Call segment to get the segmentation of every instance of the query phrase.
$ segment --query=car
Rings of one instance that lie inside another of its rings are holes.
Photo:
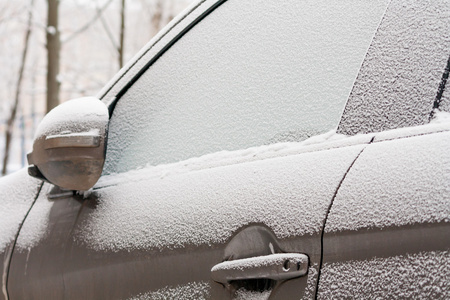
[[[125,66],[97,96],[67,101],[50,112],[38,127],[27,169],[0,179],[0,248],[2,272],[2,299],[290,299],[393,298],[450,299],[450,108],[446,83],[449,74],[450,8],[447,1],[404,0],[280,1],[198,0],[168,25]]]

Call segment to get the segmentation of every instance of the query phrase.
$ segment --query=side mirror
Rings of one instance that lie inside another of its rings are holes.
[[[68,101],[56,107],[47,114],[39,125],[35,135],[32,152],[27,155],[29,165],[28,172],[31,176],[45,180],[61,188],[71,190],[88,190],[96,183],[102,173],[106,150],[107,130],[109,116],[107,107],[99,100],[93,97],[86,97]]]

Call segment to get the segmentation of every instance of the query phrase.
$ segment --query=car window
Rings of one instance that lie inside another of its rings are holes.
[[[149,165],[167,164],[224,150],[230,151],[280,142],[298,142],[312,136],[336,129],[359,69],[389,1],[355,0],[336,1],[330,0],[308,1],[286,0],[280,1],[228,0],[188,32],[167,51],[133,84],[117,103],[110,122],[108,148],[105,173],[121,172]]]
[[[406,3],[402,1],[391,1],[367,54],[350,96],[338,129],[339,133],[350,135],[361,133],[379,132],[386,130],[427,124],[440,85],[444,84],[445,71],[448,78],[448,64],[450,44],[450,6],[448,1],[443,0],[435,1],[414,1]],[[448,112],[444,91],[441,109]]]

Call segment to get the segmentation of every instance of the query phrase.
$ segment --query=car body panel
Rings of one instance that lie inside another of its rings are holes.
[[[210,277],[211,268],[224,260],[225,247],[236,234],[251,226],[264,226],[274,233],[281,252],[307,253],[311,265],[308,276],[286,282],[273,290],[273,300],[302,294],[314,298],[320,255],[320,239],[323,222],[332,198],[341,180],[356,157],[367,144],[346,145],[342,140],[343,147],[331,148],[325,143],[320,145],[324,150],[313,149],[318,145],[308,146],[314,151],[301,153],[307,147],[297,147],[298,155],[293,148],[288,156],[272,152],[272,158],[254,160],[253,155],[247,155],[250,161],[211,167],[210,162],[199,168],[198,160],[195,169],[169,173],[161,172],[154,168],[139,170],[113,176],[108,180],[103,180],[85,200],[82,196],[63,197],[49,201],[47,193],[42,193],[36,204],[54,201],[48,212],[50,221],[41,240],[32,247],[23,249],[16,247],[11,266],[9,290],[13,298],[42,299],[62,296],[66,299],[94,299],[105,296],[111,299],[131,298],[163,291],[192,288],[209,299],[230,299],[229,292],[221,285],[212,281]],[[25,235],[39,224],[39,219],[30,217],[20,233]]]
[[[0,241],[0,266],[2,291],[0,294],[0,299],[7,299],[7,288],[6,290],[8,268],[17,235],[24,220],[28,212],[31,208],[38,194],[42,183],[38,180],[30,177],[25,169],[23,169],[0,179],[0,226],[1,230]]]
[[[323,241],[323,263],[320,277],[318,298],[341,297],[346,298],[388,297],[423,298],[444,299],[450,297],[450,285],[447,278],[450,273],[450,218],[450,160],[447,153],[450,142],[450,122],[445,124],[432,124],[413,128],[413,132],[404,129],[376,134],[374,142],[365,148],[347,175],[337,194],[327,219]],[[432,127],[437,132],[431,133]]]
[[[66,237],[73,227],[73,220],[72,215],[76,216],[79,206],[77,201],[69,201],[65,207],[60,199],[73,194],[72,192],[63,192],[49,183],[45,183],[32,209],[23,225],[14,250],[13,258],[11,262],[8,285],[8,291],[11,299],[19,299],[23,298],[34,299],[63,299],[64,295],[64,283],[62,275],[64,266],[63,255],[66,250],[67,241]],[[16,257],[24,257],[24,266],[20,269],[21,275],[28,281],[22,281],[16,282],[16,277],[15,275],[18,270],[15,265]],[[33,291],[25,297],[16,295],[23,293],[28,293]],[[41,246],[41,240],[48,242]],[[11,288],[12,286],[21,291],[19,292]],[[34,278],[34,280],[28,280],[28,278]]]

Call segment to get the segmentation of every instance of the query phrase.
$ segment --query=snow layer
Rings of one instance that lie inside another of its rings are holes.
[[[319,286],[318,299],[383,299],[387,298],[394,299],[450,299],[450,251],[431,251],[412,254],[408,254],[385,258],[375,258],[368,260],[331,263],[324,263],[322,268]]]
[[[203,300],[210,299],[210,287],[209,283],[205,282],[191,282],[184,285],[179,285],[175,287],[166,287],[156,291],[147,293],[141,294],[135,297],[129,298],[129,300],[164,300],[168,299],[187,300]]]
[[[448,152],[450,145],[450,132],[437,133],[389,141],[377,142],[369,145],[362,153],[346,177],[337,194],[330,212],[325,229],[326,232],[334,232],[344,230],[357,230],[363,228],[379,228],[421,223],[450,222],[450,159]]]
[[[331,199],[342,177],[352,162],[365,145],[354,146],[263,160],[189,172],[178,172],[162,177],[151,168],[110,176],[110,182],[116,185],[94,191],[99,197],[99,205],[87,218],[86,222],[79,227],[78,239],[95,249],[102,250],[108,249],[117,250],[121,249],[178,248],[191,244],[196,245],[219,243],[226,241],[236,230],[250,223],[264,223],[272,229],[278,238],[318,233],[321,227]]]
[[[170,163],[224,150],[236,150],[277,142],[300,141],[336,128],[362,61],[387,5],[387,1],[357,0],[334,1],[326,0],[305,1],[287,0],[276,1],[254,0],[231,0],[224,3],[185,35],[151,66],[117,103],[109,127],[109,140],[106,167],[108,173],[123,172],[150,164],[154,165]]]
[[[357,78],[345,110],[338,132],[350,135],[361,133],[375,132],[395,128],[426,124],[447,62],[450,46],[450,0],[444,0],[431,1],[425,0],[392,0],[389,5],[387,11],[372,43]]]
[[[203,300],[210,299],[211,288],[209,283],[205,282],[191,282],[185,285],[181,285],[174,287],[166,287],[157,291],[144,293],[128,299],[131,300],[164,300],[168,299],[187,300]],[[314,299],[314,293],[316,286],[316,281],[318,265],[314,264],[308,269],[308,280],[306,293],[302,299]],[[241,289],[235,293],[234,300],[242,299],[249,300],[258,300],[269,299],[271,291],[267,291],[262,293],[254,292]]]
[[[237,290],[234,296],[233,300],[265,300],[269,299],[271,292],[270,290],[261,292],[255,291],[250,291],[243,288]]]
[[[42,189],[40,194],[28,216],[24,223],[21,231],[19,236],[17,240],[17,244],[18,250],[22,251],[33,247],[38,244],[40,240],[41,240],[46,236],[50,213],[52,207],[54,202],[47,199],[47,195],[52,185],[46,183]]]
[[[245,271],[245,270],[258,268],[266,266],[282,266],[287,259],[293,265],[299,264],[297,263],[304,264],[309,260],[307,256],[298,257],[300,256],[287,253],[271,254],[269,261],[267,256],[262,256],[254,257],[243,259],[236,260],[226,261],[215,266],[210,270],[213,272],[224,270],[238,270]]]
[[[146,176],[154,178],[162,178],[171,175],[189,172],[191,171],[230,165],[266,159],[324,150],[349,146],[364,144],[368,144],[375,135],[360,135],[349,137],[335,133],[333,130],[324,134],[312,137],[302,142],[295,143],[293,142],[272,144],[240,150],[232,151],[222,151],[188,159],[183,161],[169,164],[162,164],[155,166],[148,165],[145,167],[146,171]],[[118,177],[117,174],[102,176],[94,188],[99,188],[115,184],[132,180],[142,168],[124,173]],[[86,191],[85,196],[87,197],[91,191]]]
[[[433,118],[430,123],[435,124],[446,124],[450,123],[450,112],[440,111],[438,110],[434,112],[434,114]]]
[[[317,280],[318,273],[318,269],[319,267],[317,263],[313,263],[309,268],[308,270],[307,287],[305,291],[304,295],[302,299],[306,300],[309,299],[315,299],[315,295]]]
[[[0,179],[0,254],[4,251],[7,245],[14,240],[19,228],[19,227],[32,204],[37,194],[39,188],[42,182],[29,176],[26,169],[23,169]]]
[[[53,26],[48,26],[47,28],[47,32],[51,35],[55,35],[56,33],[56,28]]]
[[[184,27],[191,23],[217,0],[194,0],[188,7],[175,17],[163,28],[129,61],[125,65],[102,89],[97,95],[98,98],[105,100],[102,102],[107,103],[114,99],[115,95],[144,67],[148,60],[149,60],[155,55],[170,41],[175,38]]]
[[[440,104],[439,109],[443,111],[448,112],[450,113],[450,80],[447,80],[446,88],[443,95],[441,99],[441,103]]]
[[[108,122],[108,111],[105,105],[99,100],[93,97],[85,97],[65,102],[51,110],[45,117],[39,125],[36,131],[34,139],[37,139],[43,136],[56,135],[64,133],[73,133],[88,132],[94,129],[102,129],[104,132],[104,128]],[[74,124],[78,124],[77,128]]]
[[[420,126],[409,127],[390,130],[383,131],[374,135],[375,136],[374,141],[379,142],[383,141],[409,137],[428,134],[446,131],[450,131],[450,118],[448,118],[449,114],[445,112],[436,112],[434,117],[429,124]]]

